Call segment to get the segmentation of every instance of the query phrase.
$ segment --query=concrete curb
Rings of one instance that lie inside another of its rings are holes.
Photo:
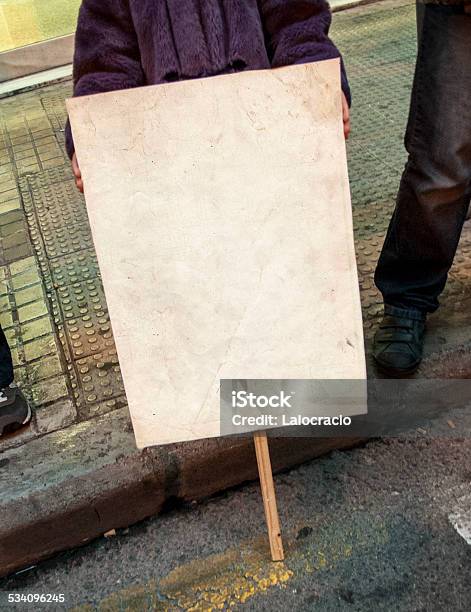
[[[93,421],[88,421],[64,431],[55,432],[32,441],[25,447],[13,448],[3,453],[1,465],[6,473],[2,483],[2,520],[0,526],[0,575],[6,575],[65,549],[78,546],[114,528],[124,527],[157,513],[176,500],[196,500],[258,477],[252,438],[220,438],[137,451],[128,418],[118,410]],[[270,442],[274,470],[279,471],[296,465],[335,449],[351,447],[361,440],[355,439],[277,438]]]

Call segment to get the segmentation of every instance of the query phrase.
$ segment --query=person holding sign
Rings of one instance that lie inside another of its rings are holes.
[[[75,40],[74,69],[74,97],[148,85],[256,69],[261,69],[341,57],[340,53],[328,36],[331,20],[330,9],[327,0],[232,0],[228,2],[216,0],[84,0],[80,10]],[[349,85],[342,62],[342,95],[344,131],[346,139],[350,131],[349,106],[351,101]],[[66,146],[72,165],[78,189],[83,192],[83,184],[74,149],[70,126],[66,126]]]
[[[364,380],[366,375],[344,138],[349,135],[349,89],[340,54],[328,36],[331,14],[326,0],[84,0],[79,16],[74,64],[74,99],[66,101],[76,145],[67,127],[67,150],[72,159],[78,189],[84,189],[75,149],[86,181],[86,202],[138,448],[221,436],[220,381],[248,373],[262,379],[280,378],[287,369],[279,349],[300,353],[289,370],[300,378],[338,374]],[[266,431],[253,432],[272,559],[279,562],[284,557]],[[332,302],[342,301],[336,320],[337,343],[322,323],[322,317],[331,319]],[[299,322],[293,313],[302,314],[309,332],[299,338]],[[122,295],[136,295],[138,300],[123,300]],[[324,304],[313,312],[315,302]]]
[[[409,119],[405,141],[409,157],[401,182],[396,205],[375,274],[375,281],[384,298],[385,316],[375,336],[373,355],[379,368],[388,375],[398,377],[413,373],[420,364],[422,357],[426,316],[438,309],[438,298],[445,286],[448,272],[452,264],[471,197],[471,0],[444,0],[440,2],[419,2],[419,46]]]

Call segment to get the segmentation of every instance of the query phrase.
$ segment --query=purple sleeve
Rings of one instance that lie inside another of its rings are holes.
[[[351,101],[351,94],[341,54],[328,36],[331,20],[331,11],[327,0],[258,0],[264,27],[268,51],[272,67],[310,62],[336,58],[341,58],[341,72],[342,88],[350,105]]]
[[[83,0],[80,10],[75,38],[75,49],[73,67],[74,96],[79,96],[135,87],[144,85],[144,76],[140,61],[139,48],[131,17],[127,0]],[[69,122],[67,122],[65,133],[66,149],[70,159],[75,151]]]

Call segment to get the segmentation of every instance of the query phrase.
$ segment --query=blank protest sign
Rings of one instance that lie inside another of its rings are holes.
[[[360,302],[354,250],[351,208],[341,113],[339,60],[235,74],[76,98],[67,101],[77,155],[84,182],[87,207],[138,447],[219,436],[219,379],[364,379],[366,375]]]

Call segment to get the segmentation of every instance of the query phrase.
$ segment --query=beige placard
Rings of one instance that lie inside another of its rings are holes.
[[[366,377],[361,313],[354,249],[351,208],[341,113],[340,75],[338,59],[271,70],[248,72],[76,98],[67,101],[77,155],[84,181],[86,202],[138,447],[219,436],[219,379],[362,379]]]

